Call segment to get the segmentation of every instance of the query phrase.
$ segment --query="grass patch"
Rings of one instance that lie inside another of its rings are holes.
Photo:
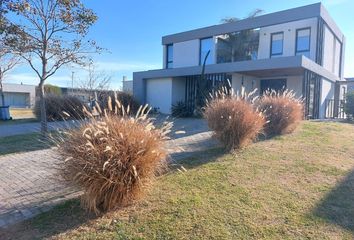
[[[349,124],[306,122],[295,133],[260,142],[234,154],[224,154],[218,149],[202,153],[181,163],[188,171],[182,172],[174,170],[159,178],[154,188],[145,200],[133,206],[106,214],[97,218],[90,218],[81,211],[76,200],[69,202],[49,212],[9,229],[7,233],[14,239],[51,237],[55,239],[354,239],[354,144],[354,126]]]
[[[33,109],[26,109],[14,108],[10,108],[10,115],[11,115],[13,119],[34,119],[36,118],[34,114]]]
[[[47,142],[49,141],[42,141],[40,137],[41,137],[40,133],[35,133],[31,134],[28,134],[12,136],[4,137],[0,138],[0,155],[2,155],[14,153],[18,153],[32,151],[50,148],[50,143]]]

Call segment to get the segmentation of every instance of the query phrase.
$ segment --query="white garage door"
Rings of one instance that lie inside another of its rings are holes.
[[[19,93],[9,92],[5,92],[5,104],[11,106],[9,107],[13,107],[20,108],[29,107],[30,94],[28,93]]]
[[[172,100],[172,79],[170,78],[163,78],[159,79],[148,79],[146,82],[146,98],[147,102],[151,107],[156,108],[162,113],[166,114],[170,114],[171,110]]]

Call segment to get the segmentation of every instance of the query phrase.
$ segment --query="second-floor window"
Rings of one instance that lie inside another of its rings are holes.
[[[167,45],[167,49],[166,64],[166,68],[173,68],[173,45],[171,44],[169,45]]]
[[[307,57],[310,57],[310,32],[311,32],[310,28],[305,28],[307,29],[298,29],[296,32],[296,55],[303,55]]]
[[[283,55],[283,49],[284,33],[282,32],[278,32],[280,33],[275,33],[271,34],[271,46],[270,57],[274,57]]]
[[[214,63],[213,62],[212,56],[213,43],[214,45],[213,38],[212,37],[208,38],[202,39],[200,41],[200,65],[203,65],[205,59],[209,51],[209,54],[206,60],[206,65]]]

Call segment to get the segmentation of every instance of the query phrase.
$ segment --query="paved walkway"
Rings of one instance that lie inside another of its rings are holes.
[[[174,126],[172,130],[173,134],[170,136],[174,138],[184,137],[188,135],[199,133],[207,130],[208,128],[206,123],[204,120],[195,118],[174,119],[164,115],[159,115],[154,122],[158,125],[162,123],[167,120],[168,121],[174,121]],[[34,122],[30,123],[25,123],[3,124],[0,125],[0,138],[5,137],[26,134],[40,132],[41,127],[39,122]],[[67,121],[49,122],[48,125],[49,130],[53,130],[65,128],[70,128],[78,125],[78,121],[74,121],[70,120],[72,121]]]
[[[40,213],[45,212],[54,206],[64,201],[79,195],[79,191],[63,182],[57,175],[55,167],[58,163],[55,153],[55,149],[43,150],[18,154],[5,155],[0,157],[0,229],[18,222],[31,218]],[[168,148],[173,160],[178,160],[189,156],[196,152],[204,151],[217,145],[216,141],[211,138],[211,133],[200,127],[202,122],[199,120],[194,122],[189,122],[190,128],[194,124],[199,125],[200,132],[187,134],[181,130],[176,133],[173,134],[173,140],[168,141]],[[182,121],[176,125],[182,130],[185,122]],[[196,126],[194,130],[198,130]]]
[[[5,137],[33,133],[40,132],[41,127],[40,123],[36,122],[31,122],[33,123],[26,123],[4,124],[0,125],[0,137]],[[78,122],[76,121],[68,121],[66,122],[60,121],[56,122],[52,122],[48,123],[48,129],[51,130],[61,129],[65,128],[69,128],[74,126],[78,124]]]

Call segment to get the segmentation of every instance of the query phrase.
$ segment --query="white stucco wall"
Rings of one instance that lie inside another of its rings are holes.
[[[182,101],[183,103],[185,100],[185,95],[186,79],[182,77],[180,78],[173,78],[172,83],[172,105],[177,103],[178,102]]]
[[[338,76],[339,76],[340,65],[340,61],[341,43],[337,40],[333,34],[327,26],[325,26],[324,31],[323,62],[323,67]]]
[[[164,114],[170,114],[172,105],[180,101],[185,101],[185,78],[168,78],[150,79],[146,80],[146,100],[149,105],[154,108],[158,108],[159,111]]]
[[[316,47],[317,25],[317,18],[308,19],[297,21],[281,24],[265,27],[260,29],[260,40],[258,54],[258,59],[266,59],[270,57],[271,35],[273,33],[280,32],[284,32],[283,52],[283,56],[294,56],[296,48],[296,30],[303,28],[311,27],[310,48],[310,58],[315,61],[316,55]]]
[[[244,87],[246,92],[248,93],[254,90],[254,89],[258,89],[258,92],[260,87],[259,83],[259,79],[256,77],[234,73],[233,75],[232,73],[232,88],[234,89],[235,93],[239,92],[240,94],[242,87],[242,80],[243,82],[243,87]]]
[[[195,66],[199,65],[199,47],[200,43],[199,39],[195,39],[195,40],[188,41],[176,43],[173,46],[173,68],[186,67],[191,66]]]
[[[151,107],[156,108],[162,113],[169,114],[171,109],[170,110],[172,103],[172,78],[161,78],[157,79],[150,79],[146,80],[146,101]]]
[[[287,89],[292,90],[295,94],[297,98],[303,97],[302,94],[302,88],[303,80],[303,76],[288,76],[287,79]]]
[[[319,114],[319,118],[322,119],[325,117],[325,108],[326,110],[325,101],[327,99],[334,99],[335,85],[334,83],[324,78],[322,78],[321,83],[321,94],[320,99]]]

